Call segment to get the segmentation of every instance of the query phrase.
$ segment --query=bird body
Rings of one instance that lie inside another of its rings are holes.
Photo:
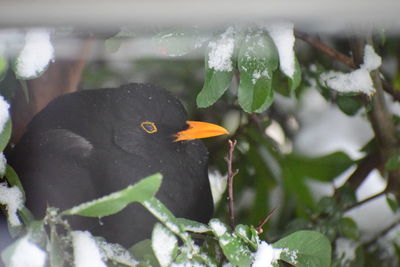
[[[26,193],[28,207],[38,219],[43,217],[47,206],[58,207],[61,211],[125,188],[130,185],[149,175],[159,172],[165,177],[157,196],[176,216],[206,222],[212,217],[213,205],[207,170],[208,152],[200,140],[191,140],[174,142],[174,134],[187,128],[185,110],[177,99],[164,90],[153,86],[141,84],[128,84],[118,88],[81,91],[59,97],[53,101],[32,120],[25,134],[13,150],[9,164],[15,168],[21,179]],[[132,245],[136,242],[149,237],[155,220],[152,215],[139,204],[133,203],[117,214],[101,218],[90,218],[78,216],[73,216],[68,220],[74,229],[89,230],[92,234],[102,236],[110,242],[117,242],[127,247]]]

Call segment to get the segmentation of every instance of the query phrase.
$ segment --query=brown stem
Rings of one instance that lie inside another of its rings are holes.
[[[300,39],[308,43],[324,53],[338,61],[339,61],[351,68],[356,68],[356,66],[351,58],[325,44],[319,40],[316,39],[311,37],[305,33],[301,32],[302,31],[295,30],[294,34],[296,38]]]
[[[262,234],[263,233],[263,229],[262,228],[269,220],[272,216],[274,212],[275,212],[277,208],[273,208],[263,219],[264,220],[261,220],[256,228],[256,230],[258,234]]]
[[[358,164],[357,168],[350,176],[346,182],[346,184],[348,184],[355,190],[359,187],[364,180],[369,174],[372,170],[378,167],[381,163],[381,158],[379,153],[377,152],[372,152],[363,158]]]
[[[230,224],[233,230],[235,227],[234,204],[233,193],[233,178],[238,172],[238,168],[234,171],[232,170],[233,154],[237,141],[235,140],[228,140],[229,146],[229,150],[227,155],[225,159],[227,163],[228,172],[227,176],[228,190],[228,206],[229,212]]]
[[[364,205],[364,204],[377,198],[382,196],[383,195],[387,194],[386,188],[385,190],[369,197],[352,205],[350,205],[344,208],[343,211],[344,212],[348,211],[354,208]]]

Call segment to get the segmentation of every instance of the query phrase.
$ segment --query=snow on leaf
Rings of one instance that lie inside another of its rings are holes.
[[[281,71],[288,77],[293,79],[295,71],[295,58],[294,47],[295,39],[293,29],[293,24],[289,22],[280,22],[274,23],[266,26],[267,30],[274,42],[278,50],[279,55],[280,67]]]
[[[366,45],[364,49],[364,54],[363,63],[361,66],[361,67],[366,69],[369,71],[375,70],[375,69],[379,68],[382,62],[382,60],[380,56],[376,54],[376,53],[371,45]]]
[[[348,93],[357,92],[364,93],[368,95],[371,95],[375,93],[375,90],[373,86],[373,82],[367,69],[361,68],[348,73],[344,73],[335,71],[331,71],[327,72],[321,74],[320,78],[323,83],[328,87],[336,91],[343,93]]]
[[[75,267],[85,267],[89,266],[96,267],[106,267],[106,265],[103,261],[101,255],[100,250],[95,241],[92,235],[87,231],[72,231],[72,243],[74,255],[74,261]]]
[[[161,174],[155,174],[141,180],[135,184],[131,185],[126,188],[122,190],[92,201],[84,203],[63,212],[63,214],[68,215],[73,215],[77,214],[82,216],[97,217],[106,216],[117,213],[123,209],[129,204],[133,202],[142,202],[147,200],[155,195],[159,188],[161,184],[162,178]]]
[[[157,223],[154,228],[152,234],[152,247],[158,261],[162,267],[166,266],[170,266],[176,254],[178,247],[178,241],[175,235],[169,230],[165,227],[159,223]]]
[[[217,71],[224,71],[228,72],[232,71],[233,67],[232,57],[234,50],[234,45],[235,41],[233,37],[234,37],[234,31],[232,27],[229,27],[220,37],[220,38],[214,41],[210,41],[208,45],[210,49],[208,56],[208,67]]]
[[[43,250],[33,243],[29,241],[28,236],[25,236],[16,242],[14,249],[11,256],[9,260],[9,264],[6,266],[13,267],[27,267],[25,266],[34,267],[41,267],[45,266],[46,260],[46,254]]]
[[[15,72],[18,77],[22,79],[31,79],[36,78],[42,74],[46,69],[48,65],[54,58],[54,49],[50,41],[50,34],[48,30],[42,29],[35,29],[27,32],[25,39],[25,44],[16,61]]]
[[[15,186],[11,187],[8,187],[6,183],[0,183],[0,203],[6,206],[8,220],[12,226],[17,226],[21,224],[21,223],[17,215],[17,211],[23,207],[23,195],[19,188]]]
[[[253,264],[252,262],[252,267],[273,267],[273,264],[277,262],[280,258],[280,254],[282,253],[283,249],[279,248],[275,248],[271,245],[264,241],[261,241],[255,254],[255,258]]]

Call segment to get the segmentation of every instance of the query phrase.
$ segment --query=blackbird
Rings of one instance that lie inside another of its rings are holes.
[[[214,211],[207,170],[208,152],[199,138],[214,136],[228,133],[225,129],[213,124],[189,121],[182,105],[177,99],[165,90],[146,84],[130,84],[114,88],[80,91],[59,97],[51,102],[47,107],[36,115],[30,123],[26,132],[12,152],[10,163],[19,175],[26,193],[27,206],[37,218],[43,218],[47,207],[51,206],[64,210],[122,189],[149,175],[159,172],[165,177],[156,196],[177,216],[207,223]],[[94,235],[103,236],[108,242],[116,242],[128,247],[141,240],[149,238],[156,219],[139,204],[133,203],[117,214],[101,218],[92,218],[77,216],[67,217],[73,229],[88,230]]]

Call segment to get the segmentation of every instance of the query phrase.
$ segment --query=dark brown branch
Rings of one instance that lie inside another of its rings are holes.
[[[229,150],[227,155],[225,159],[227,163],[228,175],[227,173],[228,194],[228,206],[229,212],[230,224],[233,230],[235,227],[234,204],[233,201],[234,201],[233,196],[233,178],[238,172],[237,168],[235,171],[232,170],[233,154],[237,141],[235,140],[228,140],[229,146]]]
[[[377,152],[372,152],[366,156],[359,162],[356,170],[351,174],[349,178],[346,182],[349,185],[355,190],[358,188],[371,171],[378,167],[381,163],[381,158],[379,153]]]
[[[385,188],[385,190],[369,197],[352,205],[348,206],[343,209],[343,212],[345,212],[357,207],[364,205],[364,204],[377,198],[382,196],[383,195],[387,194],[387,190]]]
[[[319,40],[313,38],[308,35],[307,34],[300,31],[295,30],[294,34],[296,38],[300,39],[308,43],[324,53],[338,61],[339,61],[351,68],[356,68],[356,65],[351,58],[325,44]]]
[[[264,220],[261,220],[256,228],[256,230],[258,234],[262,234],[263,233],[263,229],[262,228],[269,220],[272,216],[274,212],[275,212],[277,208],[273,208],[263,219]]]

